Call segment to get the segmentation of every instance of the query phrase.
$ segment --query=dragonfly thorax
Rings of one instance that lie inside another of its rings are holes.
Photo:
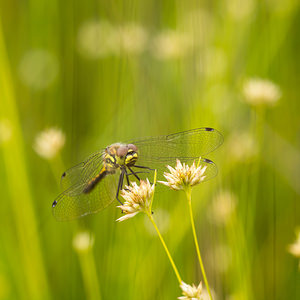
[[[107,169],[116,168],[117,168],[121,166],[128,166],[130,167],[134,165],[138,158],[138,150],[136,146],[132,144],[125,144],[117,143],[107,147],[105,150],[104,158],[104,162]]]

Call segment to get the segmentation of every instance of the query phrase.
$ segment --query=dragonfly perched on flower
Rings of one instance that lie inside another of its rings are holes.
[[[116,199],[120,202],[119,198],[119,194],[124,185],[125,180],[128,186],[132,181],[139,181],[148,177],[153,177],[151,174],[156,168],[158,180],[163,179],[163,173],[166,169],[166,165],[175,165],[177,159],[184,163],[188,164],[211,152],[222,144],[223,138],[220,132],[212,128],[198,128],[190,130],[168,135],[144,138],[126,143],[115,143],[93,154],[83,162],[64,172],[61,179],[61,184],[64,190],[52,204],[53,214],[56,219],[62,221],[75,219],[89,214],[96,213],[100,211],[109,205]],[[210,160],[202,157],[199,164],[206,167],[205,180],[213,178],[217,173],[217,166]]]

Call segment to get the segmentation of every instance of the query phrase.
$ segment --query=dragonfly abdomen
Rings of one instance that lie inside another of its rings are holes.
[[[97,184],[98,183],[109,173],[104,167],[94,178],[89,181],[83,191],[83,193],[87,193],[86,194],[92,191]]]

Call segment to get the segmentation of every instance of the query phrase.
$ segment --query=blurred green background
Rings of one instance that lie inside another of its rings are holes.
[[[295,242],[297,228],[300,224],[299,196],[300,192],[300,85],[299,2],[295,0],[195,1],[35,1],[0,0],[0,15],[0,223],[0,299],[176,299],[181,293],[178,283],[161,245],[145,216],[141,214],[123,223],[114,222],[121,214],[115,203],[101,213],[72,222],[61,223],[52,218],[51,203],[61,191],[59,181],[63,171],[110,143],[146,136],[162,135],[198,127],[214,127],[224,134],[224,144],[209,157],[218,165],[219,173],[216,178],[193,189],[193,204],[199,241],[208,278],[215,299],[300,299],[299,259],[289,252],[289,245]],[[169,191],[155,196],[153,209],[155,217],[184,281],[198,284],[202,277],[197,260],[188,215],[188,207],[183,194]],[[46,135],[41,133],[52,128]],[[78,235],[83,231],[89,234]]]

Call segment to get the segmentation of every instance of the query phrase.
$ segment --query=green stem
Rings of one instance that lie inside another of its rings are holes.
[[[203,264],[200,252],[198,241],[196,233],[194,221],[193,216],[191,200],[191,189],[187,189],[189,190],[186,190],[186,195],[188,200],[190,217],[193,234],[195,244],[199,262],[203,277],[207,290],[211,300],[212,300],[212,296],[210,290]]]
[[[92,300],[102,300],[101,295],[100,288],[96,269],[95,262],[93,254],[91,250],[87,251],[89,252],[79,253],[79,258],[82,274],[87,296],[87,299]]]
[[[179,283],[180,285],[182,282],[182,281],[177,268],[175,264],[167,247],[159,230],[155,222],[151,213],[152,212],[148,213],[147,214],[156,231],[162,243],[168,257],[173,268]]]

